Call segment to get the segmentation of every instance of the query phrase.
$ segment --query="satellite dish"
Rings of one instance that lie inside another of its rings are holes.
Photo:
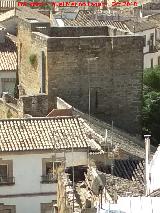
[[[94,177],[93,182],[92,180],[91,188],[94,194],[97,195],[101,194],[101,193],[103,190],[106,184],[106,178],[105,174],[102,173],[98,174],[97,172],[97,176]]]

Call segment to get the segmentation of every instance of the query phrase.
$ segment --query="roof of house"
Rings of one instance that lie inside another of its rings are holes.
[[[86,177],[87,177],[88,181],[86,181],[87,185],[93,186],[94,183],[94,190],[95,189],[96,189],[99,183],[97,181],[93,181],[96,177],[96,175],[95,174],[97,173],[101,179],[103,183],[106,187],[106,190],[107,192],[110,196],[112,199],[115,195],[115,193],[120,196],[126,196],[128,192],[132,194],[132,196],[136,196],[143,195],[144,193],[144,185],[135,180],[131,180],[117,176],[111,174],[107,174],[103,172],[101,172],[96,169],[96,173],[94,174],[93,169],[90,168]],[[93,190],[93,187],[91,187],[92,188]]]
[[[140,184],[144,184],[144,171],[145,169],[144,160],[134,160],[129,159],[125,160],[114,160],[113,165],[113,174],[115,177],[119,177],[121,178],[139,182]],[[111,166],[108,165],[104,167],[99,165],[97,166],[99,170],[106,173],[107,174],[111,174]]]
[[[113,128],[113,132],[111,125],[110,125],[106,122],[100,120],[92,116],[90,116],[90,123],[88,120],[88,115],[79,111],[74,108],[74,114],[80,115],[85,121],[86,123],[90,124],[90,127],[96,132],[103,137],[105,137],[105,133],[107,129],[107,145],[113,143],[113,146],[119,146],[119,148],[127,153],[131,156],[135,156],[141,158],[143,158],[144,160],[145,156],[144,142],[138,138],[132,136],[128,134],[122,130],[115,127]],[[151,147],[152,155],[154,151],[155,153],[155,148]],[[105,142],[104,144],[100,144],[106,146]]]
[[[73,144],[73,148],[85,148],[89,147],[96,150],[101,150],[100,146],[90,135],[90,134],[94,135],[94,131],[91,132],[87,125],[85,123],[83,119],[78,117],[60,117],[48,118],[36,118],[20,119],[0,120],[0,152],[11,152],[18,151],[41,150],[51,150],[68,149],[72,148],[72,142]]]
[[[129,32],[128,28],[127,27],[123,22],[117,21],[112,21],[108,20],[104,21],[96,20],[95,17],[94,11],[84,11],[80,10],[77,14],[77,15],[75,19],[65,19],[67,18],[61,19],[64,21],[64,25],[67,26],[85,26],[89,27],[98,26],[108,26],[110,28],[115,28],[122,31]]]
[[[48,117],[63,116],[72,116],[73,114],[72,109],[54,109],[46,116]]]
[[[158,190],[155,190],[147,196],[151,197],[160,197],[160,189],[156,189]]]
[[[0,3],[0,8],[14,8],[15,6],[16,1],[14,0],[1,0]]]
[[[160,145],[159,145],[151,160],[150,165],[150,170],[154,167],[160,164]]]
[[[106,174],[106,187],[107,191],[112,198],[115,194],[115,189],[119,196],[127,196],[127,193],[131,193],[133,197],[134,196],[139,196],[144,194],[144,189],[143,185],[137,182],[138,181],[133,181],[119,177],[115,176],[113,176],[110,174]]]
[[[154,22],[145,20],[141,20],[140,22],[132,21],[134,20],[130,20],[128,21],[124,21],[125,25],[128,27],[131,32],[136,32],[134,33],[141,32],[147,30],[156,28],[156,26]]]
[[[8,37],[6,35],[5,40],[5,42],[4,43],[0,43],[0,71],[15,71],[17,68],[17,59],[16,46],[14,42]]]
[[[14,9],[0,15],[0,22],[2,22],[11,18],[15,16],[19,17],[17,18],[27,19],[32,20],[30,19],[35,19],[40,22],[50,22],[50,20],[48,16],[43,14],[39,12],[35,9],[32,9],[28,7],[20,7],[16,8],[16,13]]]
[[[160,21],[160,13],[156,13],[158,14],[154,14],[148,17],[149,20]]]

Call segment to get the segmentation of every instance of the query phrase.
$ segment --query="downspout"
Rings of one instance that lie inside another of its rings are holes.
[[[149,164],[150,150],[150,136],[152,135],[144,135],[145,139],[145,193],[146,197],[150,192],[149,187]]]

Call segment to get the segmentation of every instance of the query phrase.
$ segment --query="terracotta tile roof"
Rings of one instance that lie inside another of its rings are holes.
[[[132,160],[126,159],[128,160],[114,160],[113,166],[114,164],[113,170],[113,174],[114,176],[133,181],[139,182],[140,184],[144,184],[144,168],[145,170],[144,160]],[[98,166],[98,168],[99,170],[108,174],[111,174],[111,166],[101,167],[103,166]]]
[[[133,181],[119,177],[113,176],[110,174],[106,174],[106,185],[107,191],[111,197],[113,197],[116,191],[119,196],[127,196],[127,193],[131,193],[133,197],[134,196],[140,196],[144,195],[144,189],[143,185],[137,182],[138,181]]]
[[[49,117],[64,116],[72,116],[73,114],[72,109],[54,109],[46,116]]]
[[[107,20],[105,21],[95,20],[95,15],[93,11],[79,11],[75,19],[63,19],[65,27],[66,26],[86,26],[90,27],[99,26],[108,26],[110,28],[115,28],[119,30],[129,32],[129,30],[126,25],[122,22],[118,21],[113,21]]]
[[[17,59],[16,46],[7,36],[4,43],[0,43],[0,71],[15,71],[17,68]]]
[[[136,196],[143,195],[144,193],[144,186],[138,182],[134,180],[130,180],[120,177],[114,176],[116,175],[107,174],[96,169],[96,171],[90,167],[88,170],[86,177],[85,182],[87,186],[86,188],[88,189],[88,188],[92,189],[92,191],[95,195],[93,189],[96,190],[98,189],[99,181],[96,181],[97,177],[96,176],[97,173],[99,177],[100,177],[103,183],[106,187],[106,195],[109,194],[112,199],[116,194],[119,196],[126,196],[128,192],[129,193],[133,195],[131,196]],[[93,185],[94,187],[94,188],[92,187]]]
[[[0,152],[11,151],[9,152],[18,151],[36,150],[69,149],[72,147],[72,141],[74,148],[85,148],[90,147],[98,151],[102,149],[93,139],[89,139],[88,134],[89,134],[88,129],[83,119],[78,117],[56,117],[54,118],[36,118],[20,119],[0,120]]]
[[[1,0],[0,3],[0,8],[14,8],[15,6],[15,2],[16,4],[15,0]]]
[[[16,8],[16,16],[19,18],[26,19],[30,18],[28,19],[36,19],[37,21],[44,22],[50,22],[50,20],[48,16],[46,15],[41,14],[43,13],[38,12],[38,10],[29,8],[30,7],[20,7]],[[0,22],[2,22],[13,17],[15,17],[15,10],[13,10],[15,9],[11,10],[7,12],[0,15]]]
[[[126,21],[124,22],[127,27],[128,27],[131,32],[136,32],[134,33],[141,32],[147,30],[156,28],[156,24],[152,21],[142,20],[140,22],[129,20],[131,21]]]
[[[160,189],[156,189],[158,190],[155,190],[151,193],[147,196],[156,197],[160,197]]]
[[[139,159],[143,159],[145,158],[145,154],[144,143],[143,141],[130,135],[118,128],[114,127],[112,133],[112,128],[110,124],[107,123],[92,116],[90,118],[90,127],[96,132],[104,138],[106,130],[107,130],[107,136],[108,134],[107,141],[107,145],[113,143],[113,146],[118,146],[121,150],[125,151],[129,155],[134,157],[135,156],[141,158]],[[74,108],[74,114],[77,115],[81,116],[85,121],[85,122],[89,124],[88,115],[84,113],[83,113],[78,110]],[[153,147],[151,147],[151,154],[153,154]],[[101,146],[106,146],[105,142],[104,144],[101,144]]]

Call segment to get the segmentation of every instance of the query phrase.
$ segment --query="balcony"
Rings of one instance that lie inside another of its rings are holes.
[[[4,177],[0,176],[0,186],[3,185],[11,185],[15,184],[15,178],[13,177]]]
[[[56,175],[50,174],[45,175],[41,176],[41,183],[45,183],[48,184],[53,183],[57,183],[57,179]]]

